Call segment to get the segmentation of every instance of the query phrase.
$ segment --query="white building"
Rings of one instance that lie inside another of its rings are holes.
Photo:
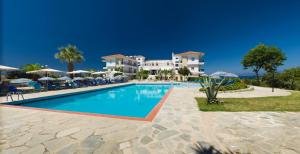
[[[193,77],[194,76],[198,76],[204,74],[204,70],[203,67],[204,63],[203,59],[204,53],[200,52],[188,51],[183,53],[177,54],[172,53],[172,60],[174,64],[175,72],[176,73],[178,73],[178,69],[180,68],[187,67],[190,71]]]
[[[174,66],[172,62],[172,60],[148,60],[143,63],[145,64],[140,67],[141,68],[144,70],[148,70],[149,71],[151,75],[155,75],[157,74],[159,70],[174,70]]]
[[[140,70],[141,67],[139,66],[143,66],[145,62],[145,57],[140,55],[135,55],[137,56],[128,56],[131,58],[135,59],[137,63],[137,65]]]
[[[109,71],[113,71],[122,69],[121,71],[126,75],[130,76],[134,76],[135,75],[137,70],[148,70],[150,73],[150,75],[157,75],[159,70],[173,70],[176,75],[177,80],[181,80],[181,76],[177,73],[180,68],[186,67],[190,70],[191,74],[191,76],[199,76],[203,74],[204,74],[204,68],[203,70],[204,63],[203,59],[204,53],[201,52],[189,51],[181,53],[177,54],[172,53],[172,59],[170,60],[146,60],[146,58],[145,57],[140,55],[136,56],[126,56],[119,54],[118,54],[107,56],[102,57],[104,63],[105,61],[107,65],[103,68]]]
[[[102,57],[103,61],[104,62],[106,63],[105,67],[102,69],[106,70],[110,72],[114,71],[118,71],[122,72],[126,75],[130,77],[134,77],[136,73],[138,68],[137,63],[135,59],[127,56],[125,56],[121,54],[113,54],[115,55],[104,56]]]

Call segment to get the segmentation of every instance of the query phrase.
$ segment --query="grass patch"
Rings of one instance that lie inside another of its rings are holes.
[[[206,102],[206,98],[196,98],[197,102],[198,102],[198,106],[201,111],[226,111],[230,112],[249,111],[288,111],[295,112],[300,111],[300,92],[292,92],[292,94],[288,96],[263,97],[261,98],[222,98],[220,99],[224,101],[224,103],[218,104],[207,104]]]

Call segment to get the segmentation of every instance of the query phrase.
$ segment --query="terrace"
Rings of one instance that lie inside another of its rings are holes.
[[[284,153],[288,152],[299,151],[300,138],[299,127],[300,129],[299,113],[295,112],[241,112],[237,113],[227,112],[221,112],[215,113],[199,111],[195,97],[203,97],[204,95],[198,92],[198,88],[192,87],[175,87],[165,101],[164,104],[156,116],[152,121],[140,121],[98,116],[81,115],[75,114],[54,112],[7,106],[1,106],[1,149],[3,153],[41,153],[45,152],[56,153],[75,152],[86,153],[90,152],[99,153],[167,153],[171,152],[178,153],[195,153],[194,149],[199,142],[208,144],[225,151],[229,149],[235,152],[248,153],[263,153],[267,151]],[[279,95],[283,96],[290,95],[289,91],[277,89],[275,93],[270,93],[270,88],[262,88],[257,87],[252,91],[238,92],[234,94],[230,93],[222,93],[220,97],[249,97],[262,96],[260,97]],[[118,86],[118,83],[113,85],[104,85],[96,87],[91,87],[54,91],[42,92],[38,94],[26,94],[25,98],[33,98],[77,91],[83,91],[102,88],[110,86]],[[129,83],[139,83],[141,82],[133,81]],[[281,140],[274,139],[274,135]],[[0,101],[4,101],[3,96]]]

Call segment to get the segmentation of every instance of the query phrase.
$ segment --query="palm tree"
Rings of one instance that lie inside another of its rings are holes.
[[[24,75],[24,77],[31,78],[35,80],[37,80],[40,76],[41,75],[35,74],[26,74],[26,72],[38,70],[43,69],[41,68],[45,67],[40,64],[36,63],[34,64],[27,64],[21,67],[21,69]]]
[[[167,80],[169,73],[169,71],[167,70],[162,70],[162,72],[164,80]]]
[[[33,64],[27,64],[21,67],[21,70],[24,72],[32,71],[42,69],[43,67],[43,66],[37,63]]]
[[[85,60],[82,54],[77,48],[77,47],[73,45],[69,45],[66,47],[62,47],[58,49],[59,51],[59,52],[55,54],[55,58],[67,63],[67,68],[68,72],[70,72],[74,70],[74,63],[79,63]]]
[[[173,79],[175,74],[176,73],[172,70],[168,70],[168,73],[169,79]]]

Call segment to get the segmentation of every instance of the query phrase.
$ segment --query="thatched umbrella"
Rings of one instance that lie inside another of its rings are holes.
[[[12,67],[1,65],[0,66],[0,82],[1,80],[1,72],[4,71],[8,72],[11,71],[16,71],[20,69]]]

